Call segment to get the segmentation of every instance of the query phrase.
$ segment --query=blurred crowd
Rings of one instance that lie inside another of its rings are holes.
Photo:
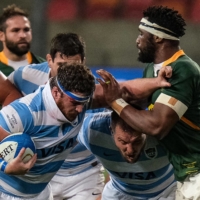
[[[151,0],[97,0],[50,0],[47,11],[48,18],[53,21],[61,21],[79,19],[83,19],[96,20],[100,19],[102,20],[123,19],[132,20],[136,19],[137,20],[141,18],[142,12],[146,7],[154,5],[165,5],[169,7],[179,11],[184,18],[188,21],[190,21],[193,23],[200,23],[200,0]]]

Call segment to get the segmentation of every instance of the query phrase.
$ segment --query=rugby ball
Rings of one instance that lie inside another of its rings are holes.
[[[27,149],[26,150],[23,156],[23,162],[25,163],[29,161],[36,152],[36,150],[34,142],[28,134],[24,133],[15,133],[13,134],[12,134],[3,139],[0,143],[0,157],[2,157],[8,163],[18,155],[20,151],[23,147]]]

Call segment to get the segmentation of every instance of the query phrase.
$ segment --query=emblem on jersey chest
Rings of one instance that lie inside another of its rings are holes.
[[[149,148],[144,150],[144,151],[147,158],[152,159],[157,157],[157,148],[153,147]]]

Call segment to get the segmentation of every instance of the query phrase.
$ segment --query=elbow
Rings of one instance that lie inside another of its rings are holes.
[[[149,133],[146,134],[153,136],[154,136],[158,139],[160,140],[162,139],[168,134],[169,130],[165,129],[167,128],[165,127],[161,124],[160,123],[158,124],[153,124],[149,130]]]

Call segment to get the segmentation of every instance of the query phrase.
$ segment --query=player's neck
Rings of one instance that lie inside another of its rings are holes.
[[[19,56],[13,53],[6,48],[4,48],[3,51],[4,55],[8,58],[7,59],[14,61],[22,61],[26,59],[26,54],[25,54],[21,56]]]
[[[173,56],[176,52],[180,50],[180,47],[172,48],[165,48],[167,47],[160,49],[156,52],[155,60],[154,58],[154,63],[157,64],[161,63],[167,60]]]

